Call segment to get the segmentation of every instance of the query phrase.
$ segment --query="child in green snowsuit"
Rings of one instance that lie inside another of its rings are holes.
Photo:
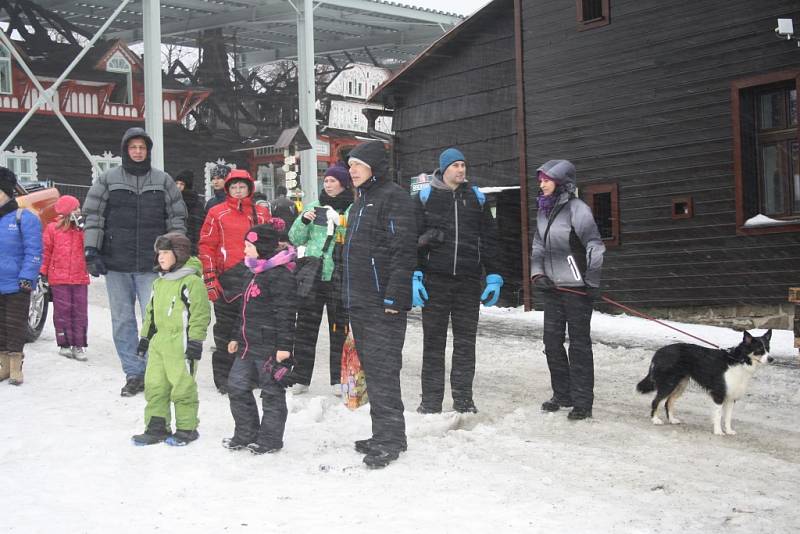
[[[191,256],[191,242],[184,234],[172,232],[159,237],[154,246],[157,256],[155,269],[160,275],[154,282],[151,298],[147,305],[137,352],[142,359],[148,353],[144,382],[146,404],[145,411],[146,432],[132,437],[135,445],[148,445],[166,441],[169,445],[183,446],[197,439],[198,413],[199,400],[195,378],[196,364],[202,354],[202,346],[210,320],[210,307],[205,286],[201,276],[202,266],[197,258]],[[171,434],[170,401],[174,403],[176,432]]]

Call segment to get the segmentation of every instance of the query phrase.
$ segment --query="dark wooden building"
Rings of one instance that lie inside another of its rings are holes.
[[[793,18],[800,25],[800,5],[794,0],[705,0],[662,2],[657,0],[495,1],[452,31],[377,93],[376,98],[395,105],[396,165],[402,179],[415,158],[428,163],[440,147],[462,144],[470,160],[470,142],[486,145],[475,153],[483,171],[493,169],[495,161],[511,170],[479,174],[491,184],[517,184],[526,179],[528,216],[523,225],[535,231],[536,167],[549,158],[569,158],[577,167],[581,197],[591,205],[608,247],[602,284],[611,298],[637,307],[711,311],[719,316],[779,315],[787,299],[787,287],[800,283],[800,177],[797,88],[800,77],[800,50],[795,42],[776,37],[777,18]],[[442,118],[450,100],[470,102],[468,113],[454,114],[447,128],[422,126]],[[436,83],[469,69],[483,74],[461,84]],[[515,31],[521,45],[515,53]]]

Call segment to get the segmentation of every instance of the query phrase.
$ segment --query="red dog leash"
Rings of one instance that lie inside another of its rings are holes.
[[[720,346],[672,326],[665,323],[653,317],[631,308],[613,300],[601,294],[601,300],[618,307],[623,310],[661,325],[676,331],[718,349],[723,350]],[[584,296],[588,295],[584,292],[564,287],[555,286],[560,291]]]

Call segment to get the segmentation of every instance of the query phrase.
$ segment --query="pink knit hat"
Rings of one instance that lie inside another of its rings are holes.
[[[69,195],[65,195],[60,197],[56,202],[54,208],[57,214],[64,216],[68,216],[74,211],[80,207],[80,202],[76,197]]]

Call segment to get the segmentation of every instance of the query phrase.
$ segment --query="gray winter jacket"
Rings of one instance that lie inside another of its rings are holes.
[[[158,236],[171,231],[186,233],[186,208],[180,192],[171,177],[163,171],[153,168],[140,176],[128,172],[123,165],[108,170],[96,179],[88,192],[82,210],[86,217],[84,239],[84,246],[98,249],[108,270],[127,272],[149,272],[153,265],[153,244]],[[122,150],[126,149],[127,140],[135,136],[150,139],[143,130],[136,128],[128,131],[123,139]]]
[[[548,218],[540,209],[537,218],[537,229],[534,237],[531,256],[531,277],[543,274],[552,280],[557,286],[572,287],[588,286],[599,287],[605,247],[590,209],[587,204],[573,196],[574,186],[574,167],[561,164],[547,165],[556,162],[570,163],[563,160],[553,160],[539,168],[550,176],[556,178],[562,183],[560,195]],[[560,174],[559,170],[565,170],[564,174]]]

